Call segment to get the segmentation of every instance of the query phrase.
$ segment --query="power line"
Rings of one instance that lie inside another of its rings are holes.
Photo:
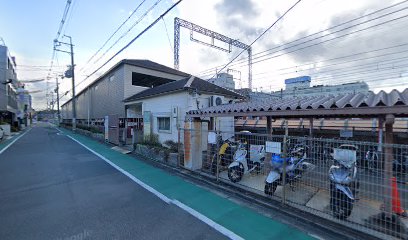
[[[370,70],[371,71],[365,71],[355,72],[347,74],[330,76],[329,77],[325,76],[321,77],[312,77],[312,83],[320,85],[321,84],[328,83],[328,79],[335,81],[336,85],[355,82],[359,81],[363,81],[367,83],[371,83],[372,82],[379,77],[386,79],[390,77],[394,74],[398,76],[393,78],[402,78],[401,70],[405,69],[408,65],[400,66],[386,69],[386,68],[374,71]],[[278,84],[269,85],[265,87],[280,86],[283,84]],[[261,78],[256,80],[262,80]]]
[[[380,69],[375,69],[367,67],[353,69],[351,70],[338,69],[331,71],[321,72],[317,72],[313,74],[309,75],[312,76],[312,81],[326,79],[330,79],[344,77],[354,76],[357,74],[378,74],[379,72],[388,71],[402,70],[407,67],[408,67],[408,65],[397,65],[399,66],[384,67]],[[267,77],[263,77],[255,79],[256,80],[272,79],[271,78],[273,77],[268,76]],[[321,76],[319,76],[323,73],[327,73],[325,75]],[[335,71],[340,71],[340,73],[336,73]],[[313,76],[317,76],[318,77],[313,77]],[[329,76],[326,75],[331,75]]]
[[[138,24],[156,7],[162,0],[158,0],[133,24],[127,31],[123,34],[107,49],[98,59],[93,62],[94,64],[100,61],[115,45],[124,37]]]
[[[57,39],[58,40],[60,36],[62,30],[65,22],[66,20],[67,15],[69,11],[72,0],[67,0],[63,14],[55,39]],[[55,48],[53,48],[52,55],[50,63],[50,66],[48,70],[47,78],[50,78],[51,72],[53,67],[55,55],[56,55],[56,51]]]
[[[296,49],[283,53],[276,55],[271,56],[267,58],[262,59],[257,61],[254,61],[253,64],[259,63],[262,62],[285,55],[302,50],[312,47],[328,42],[356,33],[360,32],[376,27],[395,21],[403,19],[408,17],[408,15],[404,15],[404,16],[399,17],[371,26],[361,29],[351,32],[345,34],[329,39],[316,43],[309,45]],[[239,65],[239,67],[243,67],[247,65],[245,64],[241,64],[243,65]],[[230,66],[237,66],[234,64]]]
[[[170,49],[173,54],[173,48],[170,38],[166,24],[164,18],[162,18],[162,22],[163,21],[166,33],[170,48]]]
[[[175,3],[162,14],[154,21],[147,27],[142,31],[135,37],[123,47],[118,51],[110,58],[103,64],[94,71],[84,79],[76,85],[76,87],[85,81],[90,77],[93,75],[107,64],[118,55],[126,49],[134,42],[151,28],[162,18],[165,16],[174,8],[180,3],[184,0],[179,0]],[[62,97],[68,94],[69,92],[68,90],[66,93],[61,96]]]
[[[392,55],[399,54],[408,52],[408,50],[404,50],[404,51],[388,53],[364,58],[355,59],[347,61],[330,64],[319,67],[320,69],[327,68],[339,65],[341,65],[358,61],[366,60]],[[296,73],[308,71],[315,70],[315,66],[310,68],[304,69],[300,69],[293,71],[272,75],[267,75],[270,76],[281,76]],[[407,59],[406,55],[405,57],[390,59],[392,60],[383,60],[376,62],[369,63],[369,64],[357,65],[355,66],[360,66],[378,64],[382,62],[396,60],[403,59]],[[257,75],[263,75],[269,73],[275,72],[280,70],[275,70],[277,71],[272,71],[264,72],[256,74]]]
[[[282,15],[271,25],[255,39],[249,46],[250,47],[257,41],[267,32],[278,22],[289,12],[299,3],[303,0],[299,0],[293,5]],[[236,59],[245,51],[248,49],[243,49],[239,54],[235,56],[232,60],[220,69],[219,72],[220,72],[228,66]],[[214,78],[216,77],[216,73],[213,77]]]
[[[58,40],[62,30],[65,22],[66,20],[67,15],[69,11],[72,0],[67,0],[67,1],[64,11],[61,22],[60,23],[59,28],[57,34],[55,38],[56,39]]]
[[[299,41],[303,39],[311,37],[321,33],[323,33],[332,29],[334,29],[344,25],[355,21],[366,17],[383,11],[394,7],[403,3],[408,2],[408,0],[406,0],[401,2],[381,9],[351,20],[345,22],[331,27],[326,29],[306,36],[289,42],[284,44],[282,44],[276,47],[268,49],[258,53],[254,54],[255,58],[253,59],[257,59],[261,57],[264,57],[265,55],[257,57],[256,56],[261,54],[267,52],[286,46]],[[223,65],[221,65],[199,72],[198,74],[207,72],[212,71],[222,66]],[[246,60],[238,60],[235,64],[241,63],[245,61]],[[365,22],[370,21],[376,20],[377,19],[372,19]],[[392,12],[394,13],[399,11],[401,10],[399,10]],[[284,49],[283,49],[279,51],[286,50]],[[276,53],[276,50],[275,52],[272,53]],[[358,24],[354,25],[355,26]],[[326,36],[328,35],[327,33]]]
[[[97,51],[89,58],[85,64],[79,71],[80,72],[84,69],[87,64],[100,52],[113,37],[128,21],[136,12],[142,5],[146,0],[143,0],[132,12],[128,17],[109,37]]]

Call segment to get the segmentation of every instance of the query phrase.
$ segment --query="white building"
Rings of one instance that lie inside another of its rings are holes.
[[[219,73],[216,78],[212,78],[207,81],[227,89],[234,90],[235,88],[235,83],[233,79],[233,75],[226,73]]]
[[[369,86],[364,82],[359,82],[349,83],[334,85],[319,85],[311,86],[311,79],[308,75],[295,78],[287,79],[285,81],[285,90],[277,91],[271,93],[271,97],[288,98],[298,96],[315,96],[336,95],[341,94],[350,93],[354,94],[359,92],[364,94],[369,92]]]
[[[230,90],[218,86],[196,77],[192,76],[180,80],[162,85],[143,91],[124,100],[127,111],[127,117],[130,118],[143,115],[144,125],[144,134],[146,135],[151,133],[158,134],[161,142],[168,140],[178,141],[178,127],[184,127],[186,112],[199,109],[206,108],[210,106],[226,104],[236,99],[241,99],[242,96]],[[234,120],[232,116],[227,118],[221,118],[214,122],[209,124],[214,126],[203,125],[210,128],[222,130],[226,132],[234,132]],[[204,119],[202,121],[209,121]]]

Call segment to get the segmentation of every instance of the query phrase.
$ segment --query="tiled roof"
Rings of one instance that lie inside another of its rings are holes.
[[[145,98],[177,91],[180,91],[189,89],[193,89],[197,91],[197,93],[207,93],[217,95],[228,96],[234,98],[242,98],[242,96],[232,91],[218,86],[196,77],[192,76],[187,78],[186,78],[145,90],[130,97],[124,100],[124,102],[129,102]]]
[[[280,115],[293,116],[310,115],[315,113],[332,115],[339,111],[334,111],[340,109],[344,110],[341,115],[345,115],[350,109],[350,114],[358,115],[360,109],[365,109],[364,114],[376,115],[375,109],[385,109],[388,107],[405,107],[398,110],[404,109],[403,112],[397,112],[395,114],[408,115],[408,88],[401,92],[394,90],[389,93],[382,91],[376,94],[371,92],[368,94],[357,93],[353,94],[344,94],[328,96],[313,96],[297,97],[285,99],[274,99],[226,104],[188,112],[189,115],[202,116],[219,116],[232,115],[236,116],[243,115],[250,115],[256,113],[257,116],[264,115]],[[389,112],[385,110],[376,113],[381,114],[385,114]]]

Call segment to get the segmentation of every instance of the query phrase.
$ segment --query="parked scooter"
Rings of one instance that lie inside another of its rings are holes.
[[[356,156],[356,152],[352,150],[348,149],[334,149],[333,160],[334,158],[334,164],[330,167],[329,171],[330,185],[330,207],[334,216],[340,219],[345,219],[350,216],[353,206],[354,202],[356,199],[356,194],[358,187],[357,175]]]
[[[284,161],[286,161],[286,172],[285,183],[289,183],[291,186],[298,179],[300,179],[306,170],[308,171],[314,169],[315,165],[311,163],[305,161],[307,156],[306,152],[306,147],[302,145],[297,145],[291,150],[288,158],[284,159],[280,155],[276,154],[272,155],[271,163],[272,169],[269,173],[265,181],[264,192],[267,195],[272,196],[276,190],[278,185],[283,185]]]
[[[216,174],[217,170],[217,159],[219,162],[219,167],[225,167],[231,162],[233,153],[234,152],[236,148],[236,144],[233,140],[233,136],[223,141],[221,135],[218,135],[218,145],[220,146],[218,152],[214,153],[214,154],[211,160],[211,164],[210,165],[212,174]],[[228,159],[229,156],[231,160]]]
[[[261,146],[257,151],[252,153],[252,156],[249,157],[247,156],[248,152],[246,148],[247,142],[239,141],[237,149],[234,154],[233,161],[228,167],[228,175],[229,179],[233,182],[238,182],[242,179],[243,175],[256,171],[257,175],[259,173],[264,163],[265,155],[265,147]]]
[[[393,170],[396,175],[405,174],[408,170],[408,153],[406,152],[404,152],[400,154],[396,154],[398,155],[396,159],[393,160]]]
[[[365,157],[364,159],[366,164],[369,171],[375,171],[382,168],[380,157],[381,153],[375,148],[373,147],[366,151]],[[399,153],[394,152],[393,169],[394,174],[397,175],[406,173],[408,170],[408,154],[407,152],[403,152]]]

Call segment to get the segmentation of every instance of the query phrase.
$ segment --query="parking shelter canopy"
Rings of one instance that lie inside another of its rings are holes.
[[[297,118],[308,117],[319,118],[326,117],[330,118],[337,117],[347,118],[352,117],[377,117],[383,115],[392,114],[396,117],[408,117],[408,88],[403,91],[394,90],[389,93],[382,91],[376,94],[372,92],[368,94],[356,93],[322,96],[303,96],[284,99],[276,98],[266,99],[255,101],[240,102],[216,106],[198,110],[192,110],[187,113],[187,117],[208,117],[243,116],[267,116],[283,118]]]

